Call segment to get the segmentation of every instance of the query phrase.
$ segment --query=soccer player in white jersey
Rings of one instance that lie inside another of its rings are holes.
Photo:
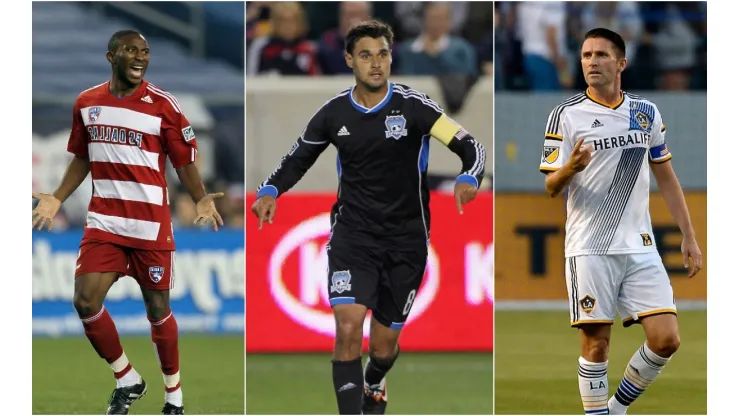
[[[149,45],[141,34],[132,30],[118,31],[109,39],[107,57],[112,69],[111,80],[82,92],[75,102],[68,150],[74,156],[54,194],[32,194],[40,202],[33,211],[33,226],[52,228],[53,220],[61,205],[81,184],[88,174],[92,176],[93,190],[75,272],[74,304],[88,339],[98,355],[110,365],[116,381],[106,414],[128,414],[131,404],[147,392],[147,384],[129,362],[122,348],[115,325],[103,302],[111,286],[122,276],[132,276],[140,286],[151,328],[151,336],[164,381],[165,399],[162,414],[184,414],[183,395],[180,385],[178,327],[169,304],[169,294],[175,279],[175,246],[165,174],[166,158],[170,160],[180,180],[196,204],[196,225],[211,221],[215,231],[223,222],[214,205],[214,200],[224,193],[206,194],[195,160],[198,140],[174,96],[143,80],[149,61]]]
[[[588,87],[586,91],[564,101],[551,112],[547,124],[540,170],[546,174],[545,185],[548,194],[553,197],[567,189],[567,211],[565,248],[567,289],[569,297],[571,326],[579,328],[581,349],[578,371],[579,388],[586,414],[626,414],[628,407],[656,378],[679,347],[679,333],[675,302],[670,281],[655,246],[649,214],[650,166],[666,204],[683,234],[682,254],[690,278],[702,267],[702,259],[681,187],[670,162],[671,156],[665,141],[665,127],[657,106],[646,99],[621,90],[621,74],[626,68],[625,44],[621,36],[607,29],[597,28],[586,33],[581,53],[582,68]],[[617,311],[625,326],[641,323],[647,339],[632,357],[615,394],[609,399],[607,371],[611,327]]]

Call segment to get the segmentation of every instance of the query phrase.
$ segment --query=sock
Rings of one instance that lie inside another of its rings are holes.
[[[601,363],[593,363],[588,361],[582,357],[579,357],[579,367],[578,371],[579,387],[583,405],[586,414],[593,415],[604,415],[609,414],[609,410],[607,406],[608,392],[609,394],[608,386],[607,371],[608,361]]]
[[[140,378],[129,362],[123,351],[117,330],[113,321],[106,308],[103,306],[100,311],[93,315],[81,318],[85,333],[92,346],[100,357],[106,360],[113,370],[117,383],[117,387],[123,387],[133,385],[138,383]]]
[[[609,403],[610,414],[626,414],[627,409],[657,377],[670,359],[661,357],[651,351],[645,342],[632,357],[626,369],[622,380],[615,394],[610,398]]]
[[[357,415],[361,414],[361,406],[363,390],[363,373],[361,357],[348,361],[332,361],[333,382],[338,406],[339,414],[352,414]]]
[[[400,347],[397,347],[397,352],[392,358],[384,360],[379,360],[370,353],[369,359],[367,360],[364,372],[364,383],[370,386],[380,384],[387,373],[392,367],[397,358],[400,353]]]
[[[141,376],[133,369],[124,352],[120,357],[109,365],[114,372],[114,376],[117,382],[117,388],[132,386],[141,383]]]
[[[152,340],[154,345],[156,356],[160,366],[163,375],[165,386],[165,401],[177,406],[182,406],[182,392],[180,388],[179,360],[178,337],[178,327],[174,316],[171,311],[162,320],[155,321],[150,318]]]

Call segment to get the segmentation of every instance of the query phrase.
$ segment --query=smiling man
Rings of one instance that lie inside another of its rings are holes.
[[[570,299],[570,325],[580,331],[581,356],[578,361],[579,388],[586,414],[626,414],[627,409],[655,380],[677,350],[680,342],[676,307],[670,280],[655,245],[649,211],[650,175],[652,171],[665,202],[683,234],[681,249],[689,277],[693,277],[702,266],[702,259],[681,187],[670,162],[671,156],[665,141],[665,126],[657,105],[644,98],[621,90],[621,75],[627,66],[624,41],[618,33],[598,27],[586,33],[581,52],[581,63],[588,90],[564,101],[551,112],[546,127],[540,170],[546,174],[545,187],[550,196],[555,196],[568,187],[565,248],[567,289]],[[642,325],[647,340],[633,356],[613,397],[609,401],[607,371],[611,329],[617,311],[625,327],[638,323]]]
[[[184,414],[183,395],[180,386],[178,328],[169,304],[169,294],[175,279],[175,244],[165,175],[166,159],[169,158],[180,180],[196,204],[196,225],[211,222],[214,230],[223,223],[212,200],[224,194],[206,194],[196,163],[197,143],[193,130],[174,96],[144,80],[150,57],[149,45],[141,34],[132,30],[118,31],[110,38],[106,58],[111,65],[112,75],[109,81],[82,92],[75,102],[68,150],[74,156],[54,194],[32,194],[40,201],[33,211],[33,226],[41,230],[46,224],[51,231],[54,217],[62,204],[80,185],[89,173],[93,181],[93,191],[76,266],[73,302],[89,340],[95,350],[111,367],[117,384],[110,398],[106,414],[128,414],[130,405],[146,393],[147,384],[131,365],[123,351],[115,324],[102,303],[111,287],[121,276],[132,276],[140,286],[151,327],[151,336],[164,379],[165,399],[162,414]]]
[[[259,187],[257,200],[252,208],[260,223],[272,223],[276,207],[276,199],[294,186],[330,144],[336,147],[338,155],[339,190],[331,215],[332,234],[327,246],[329,268],[327,277],[329,297],[336,322],[336,332],[332,368],[334,389],[340,414],[384,414],[387,405],[386,376],[399,354],[398,339],[412,307],[426,269],[430,227],[429,194],[426,176],[429,159],[429,139],[433,136],[460,157],[463,165],[454,190],[458,211],[475,197],[484,173],[485,149],[467,131],[447,117],[441,108],[424,94],[402,85],[389,82],[393,34],[389,26],[377,21],[365,21],[352,28],[345,37],[345,61],[355,76],[355,86],[345,90],[329,100],[315,113],[299,138],[274,172]],[[364,320],[368,309],[372,310],[369,357],[363,374],[361,359]]]

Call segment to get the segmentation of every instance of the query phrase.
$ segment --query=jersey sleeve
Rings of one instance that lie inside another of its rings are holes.
[[[543,149],[540,166],[540,171],[545,174],[556,171],[561,168],[568,159],[572,150],[572,139],[568,133],[564,108],[558,106],[549,115],[546,126]]]
[[[174,97],[168,98],[163,104],[163,120],[161,130],[161,136],[162,144],[174,168],[179,168],[187,165],[195,161],[197,153],[197,140],[193,129]]]
[[[68,152],[82,158],[89,158],[88,147],[88,134],[83,121],[79,99],[75,101],[73,110],[72,127],[67,148]]]
[[[649,158],[652,163],[663,163],[671,159],[672,155],[668,149],[665,140],[666,127],[664,123],[661,115],[656,106],[655,117],[652,128],[652,132],[650,140]]]
[[[414,95],[413,106],[414,116],[423,134],[431,134],[432,128],[441,116],[445,114],[443,109],[433,100],[429,98],[426,94],[414,91]]]
[[[430,135],[446,146],[458,156],[462,163],[462,169],[455,182],[462,182],[469,183],[479,188],[482,181],[485,169],[486,157],[486,151],[482,144],[470,135],[465,129],[443,113],[437,117],[430,130]]]
[[[326,107],[322,107],[310,120],[298,139],[293,145],[290,150],[282,159],[278,166],[257,189],[257,199],[267,194],[277,198],[290,189],[299,181],[316,161],[320,155],[330,145],[330,137],[328,133]]]

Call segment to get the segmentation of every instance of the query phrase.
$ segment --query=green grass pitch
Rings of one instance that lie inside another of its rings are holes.
[[[579,338],[578,331],[569,327],[568,312],[531,312],[497,311],[495,315],[495,347],[496,351],[495,394],[496,414],[583,414],[577,382],[577,361],[579,354]],[[680,311],[678,316],[681,334],[681,348],[652,385],[631,405],[627,414],[707,414],[707,352],[706,311]],[[644,340],[644,333],[641,326],[635,325],[626,329],[619,324],[614,324],[609,359],[609,380],[610,394],[614,394],[628,361]]]
[[[34,338],[32,343],[33,381],[32,414],[103,414],[107,407],[107,401],[116,384],[111,370],[105,361],[99,358],[86,338],[82,337],[56,339]],[[179,337],[180,369],[186,414],[244,414],[244,338],[240,336],[208,336],[187,334]],[[164,403],[164,384],[150,337],[146,336],[129,337],[121,336],[121,342],[127,356],[134,367],[148,383],[147,395],[132,405],[130,414],[159,414]]]
[[[388,395],[387,414],[493,414],[493,358],[491,353],[457,353],[439,354],[402,352],[387,377]],[[337,414],[336,398],[333,392],[330,353],[320,354],[247,354],[247,414]],[[363,364],[368,357],[364,353]]]

